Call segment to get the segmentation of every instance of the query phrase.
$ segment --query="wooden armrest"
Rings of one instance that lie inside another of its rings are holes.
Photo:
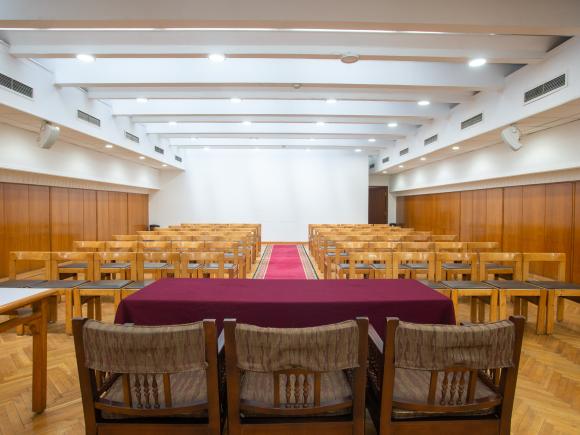
[[[379,353],[383,352],[384,345],[383,340],[382,340],[377,332],[372,325],[369,324],[368,331],[368,335],[370,340],[369,343],[373,345]]]
[[[225,341],[225,333],[223,329],[218,338],[218,354],[222,353],[224,351]]]

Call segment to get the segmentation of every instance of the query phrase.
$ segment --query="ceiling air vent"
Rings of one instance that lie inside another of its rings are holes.
[[[382,163],[386,163],[389,162],[390,158],[391,157],[385,157],[382,159]]]
[[[462,130],[472,126],[479,123],[483,121],[483,112],[479,114],[474,116],[461,122],[461,128]]]
[[[160,147],[156,146],[154,148],[155,152],[159,153],[160,154],[164,154],[164,149]]]
[[[404,155],[408,154],[409,150],[409,148],[405,148],[405,149],[400,150],[399,154],[400,156],[404,156]]]
[[[371,164],[369,167],[369,169],[374,169],[375,168],[375,164]]]
[[[101,125],[101,120],[87,113],[80,110],[77,110],[77,117],[82,120],[92,124],[100,127]]]
[[[130,133],[126,131],[125,132],[125,137],[130,140],[136,143],[139,143],[140,141],[139,137]]]
[[[33,88],[29,86],[10,77],[0,73],[0,85],[10,90],[26,97],[33,98]]]
[[[425,139],[424,142],[424,146],[430,145],[438,140],[438,134],[436,134],[430,137]]]
[[[567,85],[567,78],[566,74],[563,74],[538,86],[525,92],[524,95],[524,103],[528,103],[545,96],[557,91]]]
[[[182,158],[179,156],[174,156],[175,160],[179,162],[182,162]]]

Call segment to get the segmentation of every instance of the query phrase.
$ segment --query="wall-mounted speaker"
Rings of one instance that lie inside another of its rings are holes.
[[[518,151],[523,145],[520,141],[521,133],[519,129],[515,126],[510,126],[502,130],[501,135],[502,141],[507,145],[514,151]]]
[[[39,132],[38,141],[40,147],[44,149],[50,149],[58,139],[60,131],[59,127],[51,124],[51,123],[45,121],[42,125]]]

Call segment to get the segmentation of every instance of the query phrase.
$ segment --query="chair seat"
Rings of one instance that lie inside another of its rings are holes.
[[[508,290],[510,289],[515,290],[523,290],[538,291],[541,287],[530,283],[521,281],[505,280],[486,280],[482,281],[499,289],[503,289]]]
[[[405,403],[427,403],[427,398],[430,382],[430,371],[396,368],[393,401]],[[413,411],[399,408],[394,405],[392,412],[393,418],[398,419],[409,419],[431,417],[441,417],[447,415],[455,415],[476,416],[493,414],[495,411],[495,407],[476,411],[458,412],[451,413],[447,412],[431,412]],[[497,394],[478,378],[476,383],[475,400],[487,398],[498,398]],[[439,373],[438,380],[437,393],[441,392],[441,386],[443,379],[443,373]]]
[[[39,288],[60,289],[72,289],[84,284],[88,282],[87,280],[49,280],[51,281],[46,281],[30,286],[30,288]]]
[[[533,281],[531,280],[526,282],[528,282],[532,284],[545,289],[564,290],[580,290],[580,284],[576,283],[557,281]]]
[[[60,269],[87,269],[89,265],[85,262],[78,262],[76,263],[71,263],[59,264],[58,267]]]
[[[431,289],[440,290],[447,290],[450,289],[443,284],[439,282],[428,280],[418,280],[418,282],[431,288]]]
[[[196,263],[188,263],[188,267],[187,265],[188,270],[196,270],[200,268],[200,264]]]
[[[202,267],[205,269],[213,270],[217,270],[219,268],[219,264],[217,263],[208,263],[210,264],[206,264]],[[224,265],[224,269],[227,270],[235,269],[236,265],[232,263],[225,263]]]
[[[111,289],[111,290],[124,288],[132,282],[131,280],[96,280],[98,281],[88,282],[78,287],[80,289]]]
[[[443,263],[442,268],[448,270],[471,270],[471,266],[470,264],[462,263],[455,263],[451,262],[453,263]]]
[[[143,267],[146,270],[156,269],[154,270],[162,269],[166,269],[167,267],[167,263],[159,262],[145,262]]]
[[[325,254],[330,257],[335,257],[336,255],[336,253],[334,252],[329,252]],[[348,256],[348,253],[344,252],[340,252],[342,253],[339,253],[339,256],[345,257]]]
[[[252,372],[246,371],[241,378],[240,393],[241,400],[246,401],[256,402],[264,407],[274,407],[274,377],[272,373],[266,373]],[[339,402],[350,400],[352,395],[352,391],[347,378],[343,371],[321,373],[321,404],[337,401]],[[286,376],[280,375],[280,391],[285,392]],[[311,391],[308,397],[313,401],[314,393],[314,380],[309,378],[309,382]],[[286,403],[286,396],[283,392],[280,396],[281,405]],[[344,410],[348,413],[350,410]]]
[[[10,280],[6,281],[0,282],[0,288],[30,288],[31,286],[35,286],[46,281],[43,280]],[[44,288],[42,287],[36,287],[39,288]]]
[[[492,290],[496,288],[492,286],[481,281],[459,281],[455,280],[453,281],[441,281],[446,287],[453,289],[474,289],[472,290],[481,289],[488,289]]]
[[[399,267],[401,269],[417,270],[422,269],[428,269],[428,263],[408,263],[404,264],[400,264]]]
[[[375,263],[371,265],[372,268],[376,270],[385,270],[387,269],[387,265],[384,263]]]
[[[130,263],[122,262],[116,262],[114,263],[103,263],[101,266],[101,270],[110,269],[125,269],[130,267]]]
[[[492,270],[501,271],[509,273],[513,273],[513,266],[505,265],[497,263],[490,263],[486,264],[486,270]]]
[[[134,281],[123,288],[126,289],[133,289],[131,290],[137,289],[141,289],[155,282],[157,280],[137,280],[139,281]]]
[[[207,402],[206,372],[202,370],[197,371],[177,373],[170,375],[172,407],[182,407],[193,404],[197,402]],[[120,376],[102,398],[109,401],[118,402],[120,406],[123,406],[124,398],[122,380]],[[160,409],[165,406],[164,384],[162,375],[157,374],[156,381],[159,389],[158,394]],[[105,412],[101,412],[104,419],[124,419],[130,417],[120,414]],[[132,403],[137,404],[138,400],[132,388]],[[206,412],[195,415],[181,415],[181,417],[190,417],[194,416],[199,417]],[[154,403],[153,397],[150,392],[150,403]]]
[[[356,264],[355,265],[355,269],[362,270],[370,270],[371,268],[371,266],[367,264],[362,263],[358,263]],[[349,268],[349,264],[347,263],[341,263],[337,266],[341,269],[344,270],[348,270]]]

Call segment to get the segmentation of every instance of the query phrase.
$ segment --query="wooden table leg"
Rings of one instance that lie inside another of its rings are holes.
[[[33,306],[34,311],[42,313],[40,319],[35,322],[33,334],[33,359],[32,390],[32,410],[36,413],[42,413],[46,407],[47,385],[47,333],[48,311],[48,300],[44,299]]]
[[[536,334],[546,334],[547,309],[547,290],[540,290],[540,294],[538,302],[537,320],[536,327]]]

